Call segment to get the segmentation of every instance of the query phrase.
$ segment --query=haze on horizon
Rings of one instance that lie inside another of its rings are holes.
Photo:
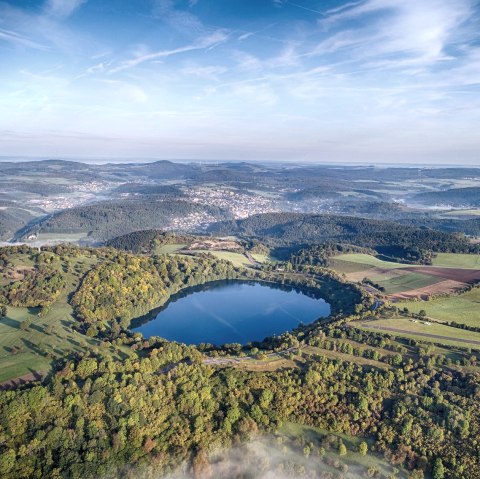
[[[87,157],[266,160],[310,162],[460,164],[480,164],[480,2],[476,0],[227,0],[147,0],[129,3],[122,0],[9,0],[0,2],[0,61],[3,69],[0,86],[0,148],[2,155],[21,156]]]

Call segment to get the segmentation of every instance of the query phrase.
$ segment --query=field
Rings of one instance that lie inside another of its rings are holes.
[[[410,312],[418,313],[421,310],[425,310],[428,317],[441,322],[450,322],[452,321],[474,327],[480,327],[480,288],[475,288],[468,292],[457,296],[443,297],[424,302],[408,302],[395,304],[400,308],[407,307]]]
[[[384,261],[366,254],[345,254],[332,257],[331,264],[336,271],[344,274],[349,281],[361,282],[365,277],[381,287],[388,300],[396,302],[408,299],[428,299],[431,295],[449,294],[459,290],[467,285],[480,281],[480,260],[478,255],[456,254],[439,254],[432,266],[411,265]]]
[[[168,245],[164,245],[157,247],[156,247],[152,253],[157,255],[164,254],[170,254],[174,253],[179,250],[183,249],[186,245],[184,244],[166,244]]]
[[[446,267],[461,268],[480,269],[480,255],[459,254],[443,253],[439,253],[436,258],[432,261],[432,266],[439,266]]]
[[[346,254],[337,255],[331,259],[336,260],[340,260],[343,262],[353,263],[359,265],[358,267],[366,270],[373,267],[386,269],[401,268],[409,265],[402,264],[395,262],[384,261],[378,258],[371,255],[359,253],[348,253]],[[362,271],[359,268],[358,271]]]
[[[217,257],[217,258],[229,261],[238,267],[250,267],[253,265],[244,254],[231,252],[227,251],[203,250],[192,250],[192,252],[205,253],[209,253]]]
[[[414,320],[410,318],[398,317],[399,318],[380,319],[372,321],[355,322],[350,324],[361,329],[387,333],[396,336],[411,338],[423,341],[455,346],[480,349],[480,333],[473,332],[451,327],[446,325],[434,323],[426,324],[429,320]]]

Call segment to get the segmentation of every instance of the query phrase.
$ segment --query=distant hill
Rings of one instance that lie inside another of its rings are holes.
[[[17,230],[24,227],[24,226],[35,217],[30,213],[22,209],[14,207],[0,207],[0,240],[8,240],[12,238]]]
[[[87,233],[93,240],[104,241],[120,235],[138,230],[168,228],[172,226],[172,220],[177,218],[184,219],[189,215],[197,213],[210,215],[217,220],[223,220],[231,217],[230,213],[217,207],[182,201],[169,200],[161,201],[155,199],[151,200],[109,201],[100,203],[68,209],[52,215],[37,224],[32,231],[28,231],[26,235],[36,232],[51,233]]]
[[[450,189],[442,191],[418,193],[419,194],[414,195],[412,199],[417,202],[422,204],[436,206],[470,207],[480,207],[480,187],[469,187],[465,188]]]
[[[316,215],[296,213],[266,213],[252,216],[242,220],[221,222],[211,226],[208,231],[215,235],[235,235],[267,241],[272,245],[277,246],[311,244],[318,244],[326,241],[347,242],[358,246],[374,248],[380,252],[396,257],[418,256],[420,251],[469,251],[471,247],[467,239],[462,235],[446,233],[424,228],[419,228],[402,225],[393,222],[353,217],[330,215]]]

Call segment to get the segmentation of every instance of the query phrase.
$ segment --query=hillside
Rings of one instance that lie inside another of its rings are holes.
[[[105,202],[72,208],[53,214],[36,225],[25,234],[40,233],[87,233],[92,240],[103,241],[133,231],[154,228],[171,228],[175,225],[178,229],[182,229],[181,221],[191,216],[191,223],[199,227],[208,220],[209,222],[229,218],[229,213],[216,207],[182,201],[169,200],[161,201],[154,198],[147,201],[138,200]]]
[[[414,196],[413,200],[419,203],[427,205],[438,206],[467,207],[476,207],[480,206],[480,187],[470,187],[468,188],[458,188],[439,191],[419,193]]]
[[[211,226],[208,231],[216,235],[236,235],[245,237],[262,239],[276,246],[286,246],[296,244],[316,244],[328,241],[347,242],[358,246],[374,248],[381,253],[400,258],[405,257],[419,260],[422,251],[468,251],[471,247],[466,238],[460,235],[441,232],[424,228],[417,228],[401,225],[388,221],[381,221],[352,217],[329,215],[314,215],[294,213],[270,213],[253,216],[243,220],[221,222]]]

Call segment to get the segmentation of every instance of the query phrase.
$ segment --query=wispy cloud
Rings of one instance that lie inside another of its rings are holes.
[[[43,44],[33,40],[19,33],[13,31],[0,28],[0,40],[3,40],[13,44],[18,45],[25,47],[37,49],[42,50],[46,50],[49,48]]]
[[[45,4],[45,13],[56,17],[65,18],[71,15],[88,0],[47,0]]]
[[[143,63],[170,57],[176,55],[197,50],[203,50],[212,48],[226,41],[228,37],[228,33],[222,30],[218,30],[210,35],[198,39],[194,42],[188,45],[172,49],[158,51],[137,56],[133,58],[123,61],[117,66],[109,70],[109,73],[117,73],[137,66]]]

